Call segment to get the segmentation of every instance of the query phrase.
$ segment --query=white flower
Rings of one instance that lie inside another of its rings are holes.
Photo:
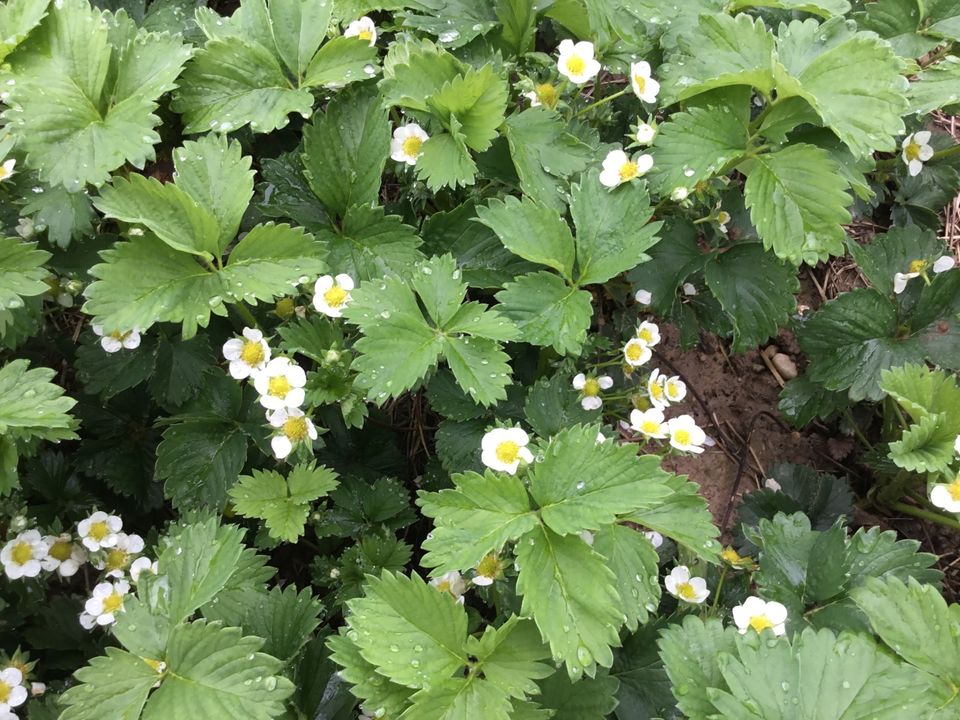
[[[960,436],[959,434],[955,440],[954,446],[955,454],[960,455]]]
[[[642,176],[653,167],[653,159],[651,155],[647,154],[638,155],[631,159],[623,150],[618,149],[609,152],[602,163],[602,170],[599,176],[599,180],[605,187],[614,188],[621,184]]]
[[[495,553],[488,553],[478,564],[475,569],[475,576],[472,581],[476,586],[490,586],[496,579],[502,575],[503,569],[503,564]]]
[[[680,402],[685,398],[687,390],[685,383],[680,380],[679,376],[671,376],[663,381],[663,388],[666,399],[672,404]]]
[[[559,46],[559,56],[557,66],[559,73],[567,78],[576,85],[582,85],[596,76],[602,67],[594,57],[594,46],[592,42],[583,41],[575,43],[569,39],[564,39]]]
[[[681,565],[673,568],[671,572],[664,580],[665,587],[671,595],[685,602],[696,604],[702,604],[711,593],[707,588],[705,579],[700,577],[691,577],[688,567]]]
[[[84,546],[89,550],[94,552],[98,550],[113,547],[118,542],[118,536],[123,524],[121,518],[101,511],[97,511],[87,518],[78,523],[78,533]]]
[[[271,447],[276,458],[281,459],[286,458],[297,444],[308,440],[316,440],[318,436],[317,430],[310,419],[306,417],[303,411],[298,408],[279,408],[268,415],[268,421],[274,428],[280,428],[281,432],[271,439]]]
[[[642,61],[631,64],[630,73],[631,87],[640,100],[647,103],[655,103],[660,89],[660,83],[651,77],[651,68],[648,62]]]
[[[652,355],[652,351],[644,341],[636,337],[629,340],[624,347],[623,351],[625,362],[632,367],[640,367],[651,359]]]
[[[900,272],[894,274],[894,281],[893,286],[895,294],[900,294],[905,290],[908,280],[919,276],[921,272],[903,273],[898,273]]]
[[[11,710],[0,710],[0,720],[19,720],[18,716]]]
[[[934,150],[929,144],[931,133],[928,131],[922,131],[906,136],[902,142],[902,157],[903,161],[908,167],[909,176],[916,176],[922,171],[924,163],[932,158],[934,154]]]
[[[398,162],[404,162],[409,165],[415,165],[422,151],[422,145],[429,139],[429,135],[416,123],[409,123],[394,130],[391,142],[391,159]]]
[[[731,218],[730,214],[727,212],[722,210],[717,213],[717,221],[721,232],[726,233],[728,232],[727,224],[730,222]]]
[[[254,387],[260,395],[259,401],[262,406],[269,410],[298,407],[304,402],[305,394],[306,375],[303,369],[286,357],[277,357],[269,361],[261,372],[254,377]]]
[[[766,629],[771,629],[775,635],[783,635],[785,631],[785,624],[787,617],[787,609],[781,603],[773,601],[767,602],[756,596],[749,596],[744,603],[733,608],[732,612],[735,623],[740,633],[745,634],[750,627],[759,633]]]
[[[12,158],[7,160],[0,165],[0,181],[6,180],[14,174],[14,168],[16,164],[16,160]]]
[[[510,428],[495,428],[487,432],[484,436],[481,443],[481,459],[484,465],[494,470],[515,474],[521,461],[528,463],[533,462],[533,455],[527,446],[529,442],[529,437],[525,431],[517,427]]]
[[[679,186],[672,189],[670,196],[674,202],[681,202],[686,199],[689,195],[689,189],[683,186]]]
[[[645,537],[649,540],[655,549],[657,549],[662,546],[663,542],[663,536],[659,532],[655,531],[645,531],[644,533]]]
[[[21,670],[15,667],[8,667],[0,672],[0,713],[5,712],[9,713],[10,708],[17,707],[21,705],[27,700],[28,694],[27,688],[23,684],[23,676]]]
[[[99,570],[106,570],[107,577],[115,577],[122,578],[133,560],[144,548],[144,540],[138,535],[134,534],[118,533],[116,544],[107,550],[103,556],[96,559],[94,566]]]
[[[659,369],[655,368],[648,379],[647,386],[647,391],[650,401],[654,408],[662,410],[670,405],[669,398],[666,397],[665,386],[666,376],[660,374]]]
[[[100,325],[94,324],[92,327],[93,332],[101,338],[100,342],[102,349],[109,353],[115,353],[122,349],[134,349],[140,346],[141,340],[139,329],[135,328],[124,332],[116,331],[105,333],[104,328]]]
[[[47,556],[48,546],[37,530],[28,530],[19,534],[7,543],[0,552],[0,561],[8,578],[13,579],[18,579],[22,577],[36,577],[42,569],[42,561]]]
[[[636,337],[643,341],[647,346],[652,348],[660,342],[661,337],[658,325],[652,322],[644,321],[638,327],[636,331]]]
[[[915,260],[911,261],[908,267],[908,272],[904,273],[895,272],[893,285],[895,294],[900,294],[904,291],[909,280],[923,275],[925,277],[925,272],[929,266],[936,275],[947,271],[953,268],[956,262],[952,256],[946,255],[939,258],[931,264],[926,260]]]
[[[20,217],[17,225],[15,229],[19,236],[25,239],[29,239],[34,235],[36,230],[34,220],[29,217]]]
[[[44,540],[48,546],[47,556],[40,563],[45,571],[55,571],[62,577],[72,577],[87,558],[87,554],[84,548],[74,543],[70,533],[63,533],[58,536],[45,536]]]
[[[642,123],[638,125],[635,137],[637,143],[641,145],[649,145],[654,140],[657,131],[656,127],[647,123]]]
[[[114,623],[118,613],[123,611],[124,596],[130,591],[130,584],[124,580],[118,580],[114,582],[105,582],[97,584],[94,588],[91,596],[84,605],[84,612],[81,616],[81,624],[89,630],[95,625],[104,626]]]
[[[431,585],[441,592],[445,592],[449,593],[461,604],[463,604],[463,595],[465,591],[465,584],[459,572],[452,571],[430,581]]]
[[[645,411],[641,411],[637,409],[632,410],[630,414],[630,427],[634,430],[650,438],[656,438],[661,439],[667,437],[668,432],[667,427],[664,421],[664,414],[661,409],[654,407]]]
[[[223,357],[229,361],[229,374],[235,379],[241,380],[249,377],[263,370],[271,356],[271,350],[263,338],[263,334],[259,329],[245,327],[242,332],[243,338],[233,338],[225,342],[222,348]]]
[[[522,94],[526,98],[530,101],[530,107],[537,107],[542,106],[539,97],[536,91],[530,91]]]
[[[341,273],[335,276],[327,275],[322,276],[315,282],[315,293],[313,303],[316,310],[330,317],[341,317],[343,308],[347,306],[351,300],[351,292],[354,288],[354,281],[349,275]]]
[[[374,46],[377,39],[377,29],[373,20],[366,16],[364,16],[359,19],[351,22],[344,33],[344,37],[355,37],[359,39],[368,41],[370,46]]]
[[[696,453],[703,453],[703,447],[706,437],[704,431],[697,426],[693,418],[689,415],[682,415],[668,420],[667,424],[670,435],[670,445],[680,451]]]
[[[698,294],[696,288],[692,283],[687,282],[682,285],[682,289],[683,293],[687,296],[694,296]]]
[[[951,513],[960,513],[960,473],[952,483],[942,483],[934,485],[931,490],[930,497],[932,503],[937,507]],[[957,445],[960,445],[960,438],[958,438]]]
[[[772,478],[766,478],[764,482],[764,487],[772,490],[776,492],[782,491],[782,487],[779,482]]]
[[[144,572],[148,572],[154,575],[158,575],[158,561],[152,561],[146,557],[138,557],[130,566],[129,571],[131,578],[134,582],[138,582],[140,577]]]
[[[635,294],[635,298],[638,303],[645,305],[650,305],[652,301],[652,294],[649,290],[643,289],[639,289]]]
[[[581,405],[584,410],[595,410],[602,407],[603,402],[600,396],[602,390],[606,390],[612,387],[613,381],[611,377],[605,375],[597,377],[587,377],[584,373],[580,373],[574,377],[572,382],[573,388],[581,392]]]

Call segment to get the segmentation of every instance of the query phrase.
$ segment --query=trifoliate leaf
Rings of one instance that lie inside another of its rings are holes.
[[[497,129],[503,123],[508,97],[506,84],[489,63],[478,70],[471,68],[449,81],[436,93],[427,98],[427,104],[450,131],[459,134],[467,147],[478,152],[486,150],[497,135]]]
[[[0,367],[0,434],[15,439],[37,438],[54,441],[77,438],[74,431],[78,422],[68,414],[76,403],[74,399],[64,396],[64,389],[51,382],[56,374],[51,368],[29,368],[29,362],[24,359],[16,359]]]
[[[802,511],[810,520],[812,528],[816,530],[828,530],[840,516],[850,517],[853,507],[853,494],[846,479],[827,474],[818,473],[810,467],[781,462],[768,470],[769,477],[778,483],[779,490],[765,488],[745,494],[738,509],[739,521],[746,526],[758,526],[761,517],[771,521],[778,512],[789,514]]]
[[[734,332],[732,348],[735,352],[745,351],[776,335],[780,327],[786,324],[796,308],[795,294],[801,290],[795,269],[779,260],[756,243],[741,243],[716,256],[706,265],[705,278],[707,285],[730,318]]]
[[[561,534],[577,534],[585,530],[596,530],[615,521],[618,515],[627,515],[641,508],[652,507],[672,493],[666,483],[669,476],[659,468],[659,459],[654,456],[637,456],[635,447],[613,443],[596,443],[597,427],[593,425],[580,425],[560,432],[551,439],[544,453],[544,458],[533,465],[530,471],[530,493],[539,505],[542,521],[554,531]]]
[[[736,85],[750,85],[769,95],[773,87],[773,64],[774,38],[761,19],[755,19],[746,14],[739,14],[735,18],[725,14],[700,15],[699,27],[688,35],[680,35],[678,39],[683,58],[661,68],[664,86],[664,102],[669,103],[687,98],[714,88]]]
[[[537,519],[532,510],[529,497],[522,481],[515,476],[488,470],[482,475],[474,472],[453,475],[454,488],[434,493],[421,492],[418,501],[424,515],[433,519],[435,524],[432,535],[422,544],[427,553],[422,560],[424,566],[432,568],[432,575],[440,575],[452,570],[464,570],[476,566],[485,555],[492,552],[499,552],[507,542],[517,539],[537,525]]]
[[[428,111],[427,98],[439,92],[444,85],[465,72],[468,66],[446,50],[425,39],[392,43],[384,63],[383,78],[379,84],[386,105],[398,105],[421,111]]]
[[[940,62],[922,70],[911,84],[908,92],[909,112],[921,115],[925,115],[934,110],[957,103],[960,98],[960,59],[953,56],[948,56]]]
[[[570,212],[577,230],[575,239],[578,274],[576,282],[580,286],[604,282],[650,258],[645,252],[659,240],[656,234],[662,224],[658,222],[650,223],[653,212],[646,190],[629,187],[611,191],[603,187],[598,180],[598,172],[594,171],[583,175],[580,183],[572,186]]]
[[[484,678],[511,697],[519,699],[540,693],[538,687],[533,681],[545,678],[556,672],[552,665],[542,662],[550,657],[549,649],[545,646],[534,623],[512,615],[499,629],[488,625],[480,638],[470,637],[466,640],[468,654],[476,658]]]
[[[355,641],[364,659],[376,666],[378,672],[394,682],[414,688],[421,688],[450,677],[468,661],[464,648],[468,615],[449,593],[442,592],[427,584],[417,574],[410,577],[386,572],[379,577],[371,577],[366,588],[366,596],[349,601],[346,622],[357,635]]]
[[[734,627],[725,627],[719,619],[710,618],[705,621],[693,615],[683,617],[682,623],[669,625],[661,632],[658,644],[664,668],[670,680],[677,707],[689,718],[706,718],[716,711],[707,695],[708,688],[723,687],[724,683],[717,661],[720,654],[735,652],[737,631]]]
[[[744,190],[745,202],[751,218],[767,249],[772,249],[780,259],[796,264],[803,262],[810,264],[844,253],[845,232],[842,225],[851,221],[847,209],[852,200],[846,190],[848,186],[840,173],[838,163],[824,150],[808,144],[791,144],[773,153],[756,155],[741,167],[748,174]]]
[[[538,525],[517,544],[517,591],[522,597],[522,613],[533,618],[545,640],[549,643],[553,657],[565,662],[570,679],[578,679],[584,674],[593,677],[598,666],[608,667],[614,662],[610,646],[620,644],[617,629],[625,621],[614,574],[603,558],[577,535],[558,535],[544,525]]]
[[[60,701],[66,708],[61,716],[65,720],[96,720],[107,715],[124,720],[135,720],[141,717],[141,712],[153,685],[159,680],[158,672],[139,657],[114,647],[107,647],[105,656],[94,657],[88,665],[78,670],[75,676],[80,683],[60,696]]]
[[[407,491],[399,482],[391,478],[382,477],[372,483],[356,478],[347,477],[330,494],[331,506],[326,510],[321,524],[315,527],[318,536],[333,535],[341,537],[360,537],[372,529],[384,526],[393,531],[409,525],[414,519]]]
[[[160,686],[151,694],[143,715],[143,720],[158,720],[195,714],[231,720],[266,720],[279,717],[285,712],[285,699],[293,692],[293,684],[280,674],[282,663],[277,659],[259,651],[264,641],[253,636],[243,637],[239,628],[225,628],[216,623],[198,622],[176,626],[171,633],[166,658],[167,668]]]
[[[342,217],[354,206],[368,206],[355,209],[373,213],[369,206],[376,205],[379,194],[381,178],[390,149],[390,127],[378,93],[367,88],[362,90],[344,92],[329,103],[323,113],[318,113],[304,131],[302,159],[307,180],[329,215]],[[339,272],[349,272],[336,264]],[[346,38],[350,42],[357,44],[355,40]]]
[[[516,324],[524,341],[541,346],[552,346],[561,354],[579,355],[591,322],[593,311],[590,293],[569,286],[558,276],[545,270],[521,276],[514,282],[506,283],[503,290],[496,294],[502,313]]]
[[[721,533],[715,525],[707,502],[699,492],[698,485],[681,476],[673,476],[666,479],[666,486],[673,492],[669,496],[644,508],[638,509],[630,514],[629,520],[656,531],[680,544],[698,556],[710,562],[715,562],[720,548],[717,539]]]
[[[50,253],[37,249],[37,242],[25,242],[13,237],[0,237],[0,310],[23,308],[23,298],[41,295],[49,290],[49,286],[43,281],[49,274],[43,264],[51,257]],[[1,331],[4,323],[0,323]]]
[[[46,17],[36,33],[39,41],[15,58],[9,108],[3,113],[20,146],[27,154],[27,165],[38,170],[42,180],[75,192],[88,183],[99,185],[108,179],[110,172],[127,162],[139,168],[154,157],[153,146],[161,139],[154,129],[161,120],[154,113],[159,97],[170,90],[190,52],[178,37],[141,32],[125,15],[113,15],[91,8],[86,0],[66,0]],[[116,68],[108,74],[108,66]]]
[[[803,97],[819,114],[826,126],[832,129],[857,157],[869,155],[876,151],[894,151],[896,136],[902,134],[904,127],[901,116],[907,109],[906,84],[901,74],[901,63],[888,44],[869,33],[854,33],[843,18],[835,18],[821,25],[814,20],[794,21],[781,29],[777,42],[777,98],[783,99],[793,96]],[[848,72],[853,62],[862,72]]]
[[[272,588],[265,601],[259,600],[251,606],[243,622],[244,631],[256,636],[267,639],[261,651],[282,660],[287,660],[293,657],[308,640],[320,623],[319,616],[322,610],[320,602],[314,598],[308,587],[298,594],[296,586],[291,584],[282,590],[278,587]]]
[[[423,145],[416,167],[417,177],[423,180],[429,189],[435,192],[444,187],[454,188],[472,185],[476,178],[477,167],[466,146],[460,138],[448,133],[442,133],[431,136]]]
[[[38,26],[47,13],[49,0],[11,0],[0,7],[0,27],[4,28],[4,36],[0,43],[0,62],[25,39],[32,30]]]
[[[346,636],[349,631],[344,625],[338,635],[331,635],[327,641],[327,647],[331,650],[330,659],[341,667],[340,673],[344,680],[351,683],[351,692],[362,700],[366,706],[376,711],[388,712],[398,716],[408,705],[409,698],[415,690],[393,682],[378,674],[376,667],[364,658],[356,644]]]
[[[652,544],[643,534],[628,526],[616,524],[604,527],[596,533],[593,546],[595,551],[603,555],[616,578],[616,585],[626,619],[625,624],[630,631],[636,631],[638,626],[648,621],[649,613],[654,611],[659,602],[661,592],[659,582],[658,555]]]

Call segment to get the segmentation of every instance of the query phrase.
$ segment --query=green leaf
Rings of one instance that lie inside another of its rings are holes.
[[[750,7],[761,8],[765,7],[806,12],[828,18],[835,15],[843,15],[850,10],[850,3],[845,0],[736,0],[731,7],[731,11],[736,11]]]
[[[511,383],[511,368],[509,364],[510,357],[502,351],[499,343],[484,337],[463,338],[450,336],[445,338],[443,356],[453,373],[458,383],[474,401],[484,406],[491,406],[507,398],[506,387]]]
[[[0,62],[2,62],[11,51],[15,49],[42,20],[46,16],[49,0],[11,0],[0,7],[0,27],[4,27],[4,37],[0,42]]]
[[[532,0],[497,0],[495,10],[502,27],[502,35],[504,40],[512,49],[515,54],[519,56],[530,50],[536,33],[537,13]]]
[[[320,602],[314,598],[309,588],[305,588],[298,594],[296,586],[291,584],[282,590],[278,587],[272,588],[264,601],[258,601],[252,605],[243,623],[244,631],[256,636],[267,639],[261,651],[285,661],[292,658],[309,639],[320,622],[318,617],[322,610]]]
[[[780,259],[796,264],[803,262],[814,264],[833,255],[843,254],[845,234],[842,226],[851,220],[846,208],[852,200],[846,191],[847,183],[840,174],[838,164],[826,151],[811,145],[797,143],[772,153],[757,155],[744,166],[748,178],[744,187],[745,204],[766,248],[771,249]]]
[[[270,22],[273,28],[273,37],[278,55],[283,61],[288,70],[297,78],[303,77],[308,65],[325,37],[330,24],[333,7],[332,3],[321,0],[271,0],[269,7]]]
[[[376,205],[379,194],[381,178],[390,149],[390,127],[378,93],[366,89],[342,93],[330,102],[323,113],[316,114],[311,124],[304,129],[302,160],[306,177],[311,187],[330,215],[344,216],[353,205]],[[345,38],[349,42],[360,46],[354,39]]]
[[[507,542],[515,540],[538,524],[523,482],[515,476],[488,470],[482,475],[474,472],[453,475],[454,488],[434,493],[421,492],[418,501],[424,515],[434,520],[435,525],[432,535],[424,541],[423,547],[427,552],[422,559],[422,565],[432,568],[431,574],[440,575],[452,570],[465,570],[476,566],[485,555],[492,552],[499,552]]]
[[[960,38],[960,8],[955,0],[931,0],[925,4],[927,19],[930,24],[926,31],[931,34],[953,40]]]
[[[207,373],[213,364],[213,353],[205,336],[197,336],[190,340],[177,339],[174,343],[163,337],[158,346],[155,365],[151,365],[151,374],[149,386],[150,392],[159,405],[176,408],[197,396],[205,381]],[[133,354],[124,352],[113,355],[122,355]]]
[[[909,58],[919,58],[938,45],[937,39],[921,34],[921,22],[924,14],[918,0],[878,0],[877,2],[866,4],[862,11],[851,15],[860,29],[873,31],[890,43],[897,54]]]
[[[467,662],[464,645],[467,628],[467,615],[449,593],[440,592],[416,575],[410,577],[386,572],[379,577],[369,577],[365,596],[350,601],[346,622],[357,634],[355,642],[362,656],[391,681],[414,688],[422,688],[451,676]]]
[[[66,708],[60,717],[64,720],[95,720],[105,715],[122,720],[138,720],[152,687],[159,679],[157,672],[141,658],[114,647],[107,647],[105,656],[93,657],[88,665],[76,671],[75,676],[80,683],[60,696],[60,701]]]
[[[733,352],[741,352],[758,345],[777,333],[780,327],[785,325],[796,309],[796,294],[801,288],[794,268],[780,261],[756,243],[741,243],[716,256],[706,265],[705,278],[707,285],[730,318],[734,331]]]
[[[494,685],[480,678],[471,676],[467,678],[455,678],[446,680],[419,691],[411,697],[412,705],[400,716],[401,720],[453,720],[457,718],[482,717],[492,720],[511,720],[511,712],[512,706],[507,695]]]
[[[543,437],[549,437],[556,434],[565,428],[581,423],[589,423],[593,417],[593,413],[582,408],[578,392],[571,387],[569,375],[565,373],[558,373],[549,379],[541,378],[531,387],[524,405],[524,413],[528,423],[536,435]]]
[[[816,418],[826,419],[847,407],[849,403],[846,393],[832,391],[813,381],[807,373],[787,382],[781,393],[778,408],[783,417],[795,427],[800,428],[804,427]]]
[[[219,509],[226,503],[228,490],[236,481],[246,459],[248,440],[236,424],[225,419],[212,418],[208,419],[193,419],[171,425],[164,431],[162,440],[157,448],[156,479],[165,481],[164,492],[176,507],[186,507],[197,503]]]
[[[251,157],[242,155],[240,143],[233,141],[228,143],[225,137],[209,134],[196,141],[187,141],[172,154],[176,171],[176,187],[189,195],[199,208],[208,210],[216,219],[219,230],[216,255],[221,254],[237,235],[241,220],[253,194],[253,181],[254,173],[251,169]],[[160,232],[151,227],[158,236],[164,239]]]
[[[447,133],[432,135],[423,145],[416,167],[417,177],[424,181],[429,189],[435,192],[444,187],[456,188],[460,186],[468,186],[474,183],[477,170],[476,164],[461,139]]]
[[[385,713],[389,712],[398,715],[408,706],[409,698],[414,690],[390,681],[377,673],[377,668],[364,658],[356,644],[346,637],[348,627],[344,626],[340,630],[341,635],[331,635],[327,640],[331,660],[341,666],[340,673],[343,679],[352,684],[351,693],[365,701],[364,705],[377,711],[382,708]]]
[[[745,494],[738,509],[739,521],[746,526],[758,526],[761,517],[772,521],[777,512],[789,513],[802,512],[810,519],[811,526],[817,530],[826,530],[832,526],[840,516],[850,517],[853,509],[853,495],[847,480],[832,475],[819,473],[809,467],[787,463],[779,463],[768,470],[769,476],[779,484],[780,490],[765,488]]]
[[[0,310],[23,308],[23,298],[40,295],[51,289],[43,280],[50,274],[44,267],[44,263],[51,257],[50,253],[37,249],[37,242],[24,242],[17,238],[0,236]]]
[[[77,191],[87,183],[102,184],[113,170],[127,162],[141,169],[154,155],[153,145],[161,140],[155,129],[161,119],[154,113],[159,97],[170,90],[190,52],[180,38],[141,31],[124,15],[111,15],[92,8],[85,0],[67,0],[45,18],[28,50],[15,56],[10,100],[4,113],[21,149],[27,153],[26,165],[38,170],[43,181]]]
[[[315,87],[322,86],[330,88],[339,87],[346,84],[367,79],[373,74],[372,65],[377,59],[377,49],[356,38],[339,37],[332,39],[321,47],[308,66],[302,82],[303,87]]]
[[[36,225],[47,225],[47,238],[49,242],[62,248],[68,247],[72,241],[80,239],[93,233],[93,222],[95,215],[89,195],[85,193],[70,193],[62,185],[38,186],[32,189],[32,194],[20,212],[22,216],[31,216]],[[36,193],[38,187],[42,192]]]
[[[948,56],[940,62],[926,68],[917,74],[917,78],[911,84],[908,92],[909,112],[915,114],[924,115],[936,109],[955,104],[960,98],[960,59],[953,56]]]
[[[539,694],[539,689],[533,681],[548,677],[556,671],[554,667],[541,661],[550,658],[549,650],[544,644],[534,623],[514,615],[498,628],[488,625],[480,638],[467,637],[467,653],[476,658],[483,677],[503,692],[514,698],[523,699],[527,696]]]
[[[675,700],[671,692],[671,684],[659,656],[656,642],[664,623],[649,623],[635,633],[624,638],[623,645],[617,652],[611,675],[619,681],[615,714],[617,720],[632,720],[638,717],[668,717],[668,710],[675,707]]]
[[[284,701],[293,691],[293,684],[280,674],[282,665],[279,660],[259,651],[264,642],[258,637],[242,637],[240,628],[224,628],[215,623],[197,622],[175,627],[172,631],[166,657],[168,667],[160,687],[151,694],[142,718],[148,720],[188,716],[194,714],[232,720],[267,720],[281,716],[285,709]]]
[[[287,125],[289,113],[296,112],[308,118],[313,108],[313,98],[308,89],[291,87],[277,58],[266,48],[255,42],[234,36],[211,40],[195,54],[185,68],[171,106],[173,110],[183,115],[186,133],[199,133],[209,131],[228,132],[248,124],[254,132],[269,132]]]
[[[934,233],[913,226],[908,228],[891,227],[887,232],[875,235],[871,241],[864,245],[848,241],[848,248],[860,269],[871,285],[885,295],[893,295],[894,273],[905,272],[909,267],[910,263],[916,260],[934,260],[943,254],[944,248]]]
[[[670,680],[678,708],[688,717],[699,719],[709,717],[715,710],[708,695],[708,689],[725,686],[716,658],[735,651],[737,632],[733,626],[725,627],[719,619],[711,618],[705,621],[693,615],[686,615],[680,624],[672,624],[663,629],[658,642],[660,654],[666,672]]]
[[[68,414],[76,403],[74,399],[64,396],[64,389],[51,382],[56,374],[51,368],[29,368],[29,361],[17,358],[0,367],[0,434],[15,439],[36,438],[55,441],[78,438],[74,431],[78,422]]]
[[[523,275],[514,282],[506,283],[503,290],[496,294],[502,314],[514,322],[520,330],[523,340],[535,345],[552,346],[561,354],[579,355],[591,322],[593,312],[590,292],[569,287],[558,275],[545,271]]]
[[[904,126],[901,116],[907,110],[906,87],[901,72],[901,63],[889,45],[871,33],[854,33],[845,23],[844,18],[836,18],[821,25],[814,20],[795,21],[781,28],[777,43],[778,63],[776,67],[778,100],[794,96],[803,97],[818,113],[822,119],[850,149],[856,157],[867,156],[876,151],[892,151],[896,149],[895,136],[903,134]],[[862,71],[848,72],[853,64]]]
[[[417,11],[416,15],[408,10],[404,14],[404,26],[437,36],[440,41],[453,48],[458,48],[486,33],[497,24],[492,4],[479,4],[466,0],[405,0],[404,6]]]
[[[572,189],[570,211],[577,231],[575,240],[578,269],[577,286],[604,282],[649,259],[645,251],[659,240],[656,234],[662,223],[649,223],[653,213],[646,191],[628,187],[610,191],[599,183],[597,171],[586,174]]]
[[[584,674],[594,676],[597,665],[608,667],[614,662],[610,646],[620,644],[617,629],[625,621],[614,574],[603,558],[577,535],[558,535],[545,526],[539,525],[519,542],[516,549],[518,566],[517,591],[522,597],[522,613],[533,618],[545,640],[549,643],[553,657],[564,662],[571,679],[578,679]]]
[[[461,136],[466,146],[477,152],[485,151],[497,135],[497,128],[503,123],[508,97],[506,84],[489,63],[478,70],[473,68],[445,83],[441,89],[426,100],[428,107],[441,118],[448,130]]]
[[[698,27],[688,35],[679,35],[682,62],[676,61],[659,69],[664,83],[663,102],[668,103],[685,99],[714,88],[736,85],[751,85],[768,95],[773,88],[773,64],[774,38],[762,21],[743,13],[734,17],[718,13],[700,16]]]
[[[492,199],[488,204],[477,208],[478,220],[493,230],[507,249],[524,259],[555,269],[566,278],[572,278],[574,270],[575,248],[573,235],[563,218],[554,210],[525,197],[521,200],[508,195],[505,200]]]
[[[98,341],[77,347],[75,366],[77,374],[88,394],[102,394],[103,399],[108,399],[127,389],[134,387],[151,377],[154,372],[157,358],[157,347],[148,339],[136,349],[114,353],[106,353]]]
[[[541,691],[540,704],[551,714],[547,716],[535,716],[537,720],[543,720],[548,717],[558,720],[593,720],[607,717],[617,705],[616,695],[618,684],[616,678],[606,675],[599,675],[594,678],[584,678],[574,681],[562,673],[557,672],[540,683]]]
[[[439,92],[445,84],[466,71],[468,66],[444,49],[425,39],[415,41],[395,42],[391,44],[388,55],[384,63],[383,79],[380,83],[385,105],[400,105],[415,110],[428,111],[427,98]]]
[[[562,534],[577,534],[584,530],[596,530],[615,521],[618,515],[625,515],[645,507],[652,507],[672,493],[666,483],[668,474],[660,470],[658,457],[652,456],[637,456],[635,447],[613,443],[596,443],[597,427],[593,425],[580,425],[560,432],[551,439],[544,452],[544,458],[533,465],[529,473],[530,493],[539,505],[542,520],[552,531]]]
[[[625,624],[628,629],[635,632],[639,625],[646,624],[650,615],[659,603],[661,592],[659,582],[658,555],[652,544],[643,534],[628,526],[616,524],[604,527],[596,534],[593,549],[605,557],[616,578],[616,584],[626,619]]]
[[[696,555],[710,562],[716,562],[720,546],[717,540],[720,534],[719,530],[715,525],[707,502],[699,492],[699,486],[682,476],[671,476],[666,479],[666,486],[672,491],[670,495],[658,502],[632,512],[628,520],[656,531],[680,544]]]
[[[173,249],[197,255],[208,260],[221,254],[219,243],[219,225],[213,213],[200,205],[179,187],[172,183],[161,183],[155,179],[132,173],[129,178],[115,177],[111,186],[104,187],[94,204],[104,215],[131,223],[143,225]]]

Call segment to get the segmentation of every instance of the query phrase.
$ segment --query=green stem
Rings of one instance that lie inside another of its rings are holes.
[[[244,320],[248,327],[255,328],[259,327],[257,320],[249,309],[241,302],[238,302],[229,306],[234,309],[237,314]]]
[[[721,592],[728,569],[728,568],[725,564],[721,571],[716,590],[714,600],[710,608],[710,615],[715,615],[719,601]]]
[[[960,530],[960,522],[954,518],[949,516],[915,507],[901,502],[890,502],[890,508],[920,519],[926,520],[954,529]]]
[[[626,94],[629,89],[625,87],[619,91],[608,96],[602,98],[586,106],[573,115],[574,118],[578,118],[585,113],[600,106]]]
[[[873,452],[874,446],[869,441],[863,433],[853,417],[852,413],[848,407],[844,411],[844,416],[852,428],[854,433],[863,445]]]

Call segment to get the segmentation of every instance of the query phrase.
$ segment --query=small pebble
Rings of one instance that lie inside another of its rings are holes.
[[[773,365],[785,380],[789,380],[797,377],[798,371],[795,362],[787,355],[783,353],[776,353],[771,360]]]

